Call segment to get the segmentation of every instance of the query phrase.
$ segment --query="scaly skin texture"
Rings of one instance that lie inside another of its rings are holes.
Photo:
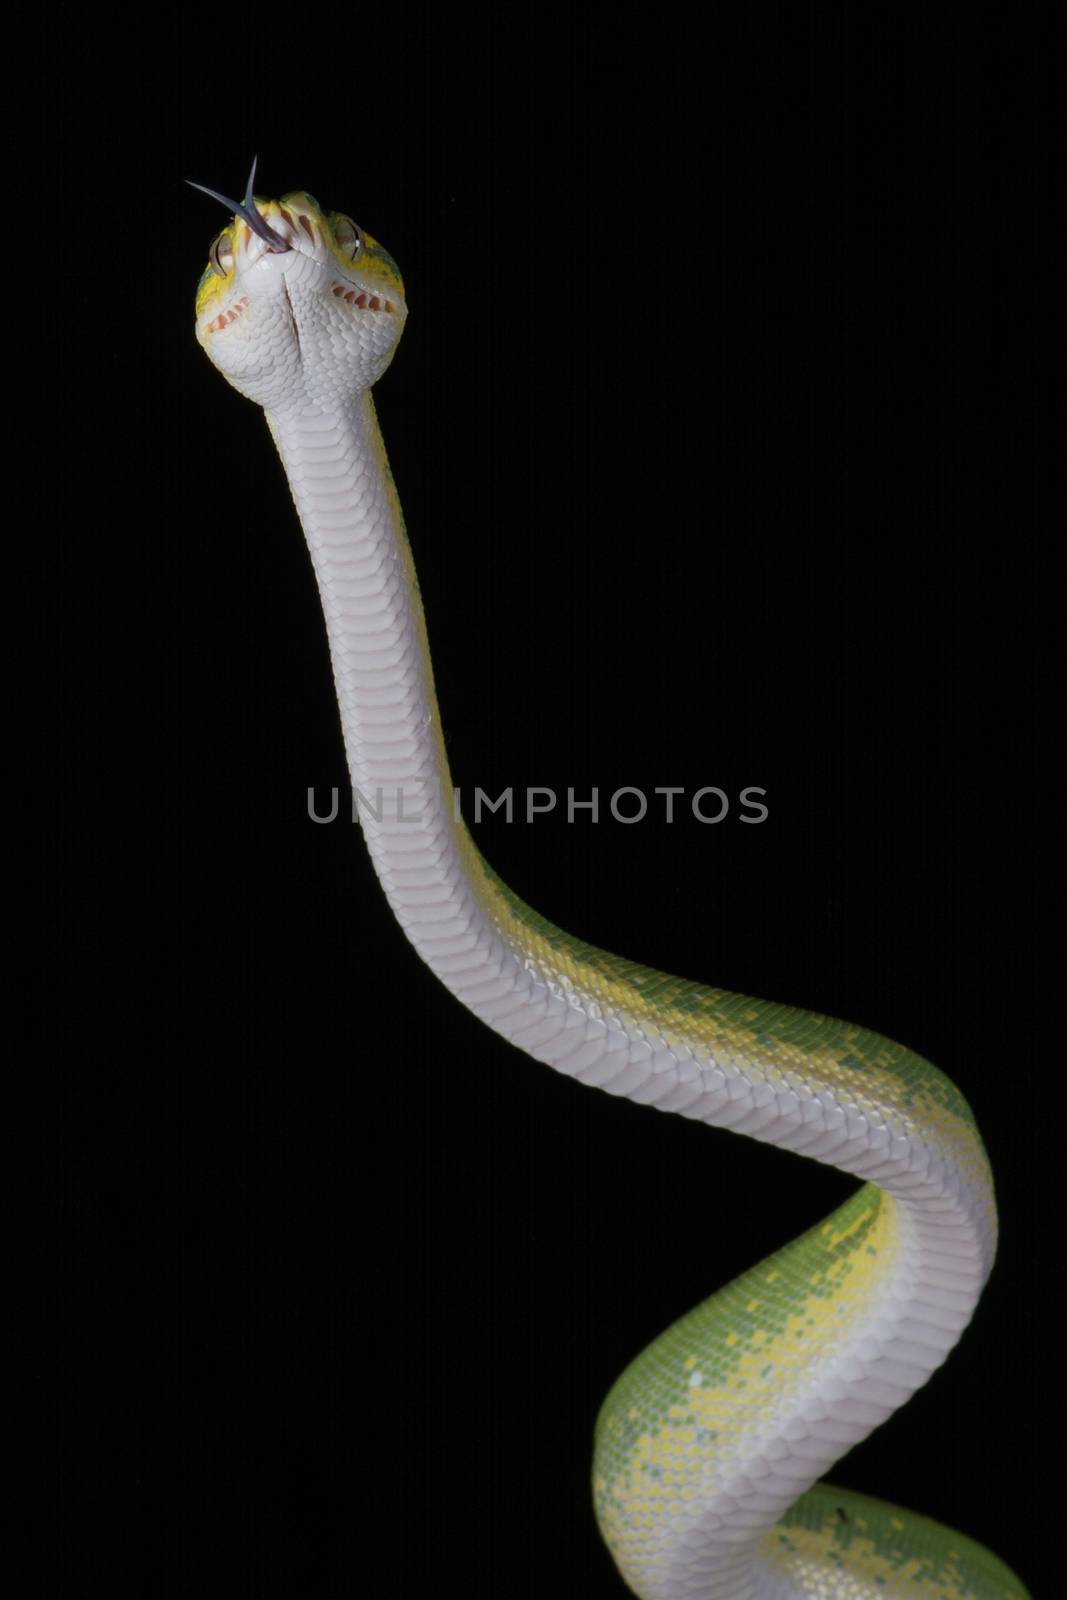
[[[994,1258],[996,1219],[989,1165],[966,1100],[941,1072],[905,1048],[860,1027],[661,974],[581,942],[528,908],[493,874],[455,814],[413,564],[369,389],[390,362],[408,311],[398,270],[385,250],[303,191],[256,204],[276,240],[272,246],[236,217],[220,238],[197,295],[197,336],[212,361],[237,388],[265,408],[307,540],[321,594],[348,762],[372,859],[393,912],[422,958],[473,1013],[530,1055],[588,1084],[794,1150],[857,1175],[863,1184],[831,1217],[683,1317],[630,1365],[606,1398],[596,1429],[593,1494],[598,1521],[624,1580],[642,1600],[738,1600],[902,1595],[919,1600],[1027,1600],[1021,1583],[983,1548],[916,1515],[813,1483],[828,1467],[908,1397],[942,1361],[968,1322]]]

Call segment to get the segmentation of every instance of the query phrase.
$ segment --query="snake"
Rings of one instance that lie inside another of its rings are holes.
[[[945,1359],[970,1320],[993,1263],[998,1226],[990,1164],[966,1098],[944,1073],[909,1049],[862,1026],[707,986],[621,958],[566,932],[526,904],[487,864],[455,806],[413,558],[371,391],[392,360],[409,311],[400,272],[389,252],[345,213],[326,209],[303,189],[270,201],[254,194],[255,161],[240,202],[195,183],[231,214],[211,245],[196,295],[196,340],[230,384],[264,409],[305,537],[321,599],[348,770],[370,859],[398,924],[423,961],[465,1008],[525,1054],[586,1085],[792,1151],[855,1176],[859,1187],[829,1216],[681,1317],[628,1366],[606,1396],[595,1423],[591,1499],[602,1537],[629,1592],[650,1600],[1029,1600],[1022,1582],[982,1544],[911,1511],[821,1481],[830,1467],[906,1401]]]

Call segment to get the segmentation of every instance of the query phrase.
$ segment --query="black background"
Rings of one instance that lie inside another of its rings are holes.
[[[1048,1291],[1047,1070],[1032,1041],[1031,436],[1036,53],[996,11],[946,21],[796,8],[713,22],[707,39],[663,13],[593,23],[558,13],[161,18],[151,39],[54,18],[15,138],[41,298],[17,298],[42,394],[27,405],[28,584],[34,719],[52,768],[38,888],[50,939],[33,971],[34,1057],[55,1089],[54,1151],[28,1193],[47,1230],[49,1339],[26,1349],[49,1383],[62,1591],[334,1595],[621,1596],[589,1506],[590,1439],[598,1404],[623,1365],[669,1321],[839,1202],[851,1181],[785,1154],[580,1088],[496,1041],[425,973],[391,919],[355,828],[309,822],[306,795],[346,781],[318,604],[286,484],[259,412],[222,383],[192,339],[192,293],[223,210],[181,184],[187,176],[237,194],[256,150],[263,194],[303,187],[357,217],[401,262],[412,314],[378,406],[419,569],[454,776],[463,789],[635,787],[765,787],[767,822],[675,820],[483,823],[476,837],[507,883],[567,929],[665,970],[863,1021],[935,1059],[970,1098],[991,1153],[1002,1213],[1001,1255],[972,1329],[930,1386],[837,1468],[836,1481],[913,1506],[987,1541],[1040,1593],[1041,1304]]]

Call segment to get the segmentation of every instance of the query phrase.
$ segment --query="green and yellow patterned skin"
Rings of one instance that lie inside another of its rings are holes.
[[[251,180],[230,224],[215,242],[197,297],[196,335],[212,361],[239,390],[262,405],[291,487],[320,588],[348,762],[369,850],[390,905],[417,952],[470,1011],[534,1058],[593,1086],[824,1160],[863,1181],[834,1214],[683,1317],[632,1363],[610,1391],[597,1422],[593,1475],[595,1513],[623,1580],[642,1600],[876,1600],[1028,1600],[1022,1584],[984,1548],[921,1517],[815,1481],[910,1395],[943,1360],[969,1320],[993,1261],[997,1220],[988,1161],[966,1101],[945,1075],[907,1049],[861,1027],[659,973],[575,939],[527,907],[488,867],[454,809],[417,580],[369,389],[391,360],[408,308],[393,259],[341,213],[326,212],[303,190],[273,202],[254,199]]]

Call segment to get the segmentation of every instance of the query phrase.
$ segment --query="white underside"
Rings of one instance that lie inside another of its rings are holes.
[[[670,1552],[665,1578],[637,1591],[646,1600],[782,1600],[783,1592],[753,1557],[758,1540],[796,1497],[909,1396],[943,1360],[969,1319],[993,1258],[993,1224],[964,1174],[905,1122],[879,1116],[864,1102],[844,1103],[754,1059],[700,1055],[622,1012],[604,1014],[593,996],[566,986],[506,940],[485,911],[468,876],[453,815],[416,595],[376,441],[376,425],[367,395],[344,410],[309,408],[267,418],[285,465],[311,553],[325,614],[351,781],[366,804],[361,810],[368,847],[392,909],[412,944],[438,977],[476,1016],[527,1053],[582,1082],[809,1155],[878,1184],[904,1204],[897,1264],[862,1320],[850,1327],[835,1352],[768,1422],[756,1423],[731,1462],[709,1465],[706,1502],[664,1528],[661,1545]]]

